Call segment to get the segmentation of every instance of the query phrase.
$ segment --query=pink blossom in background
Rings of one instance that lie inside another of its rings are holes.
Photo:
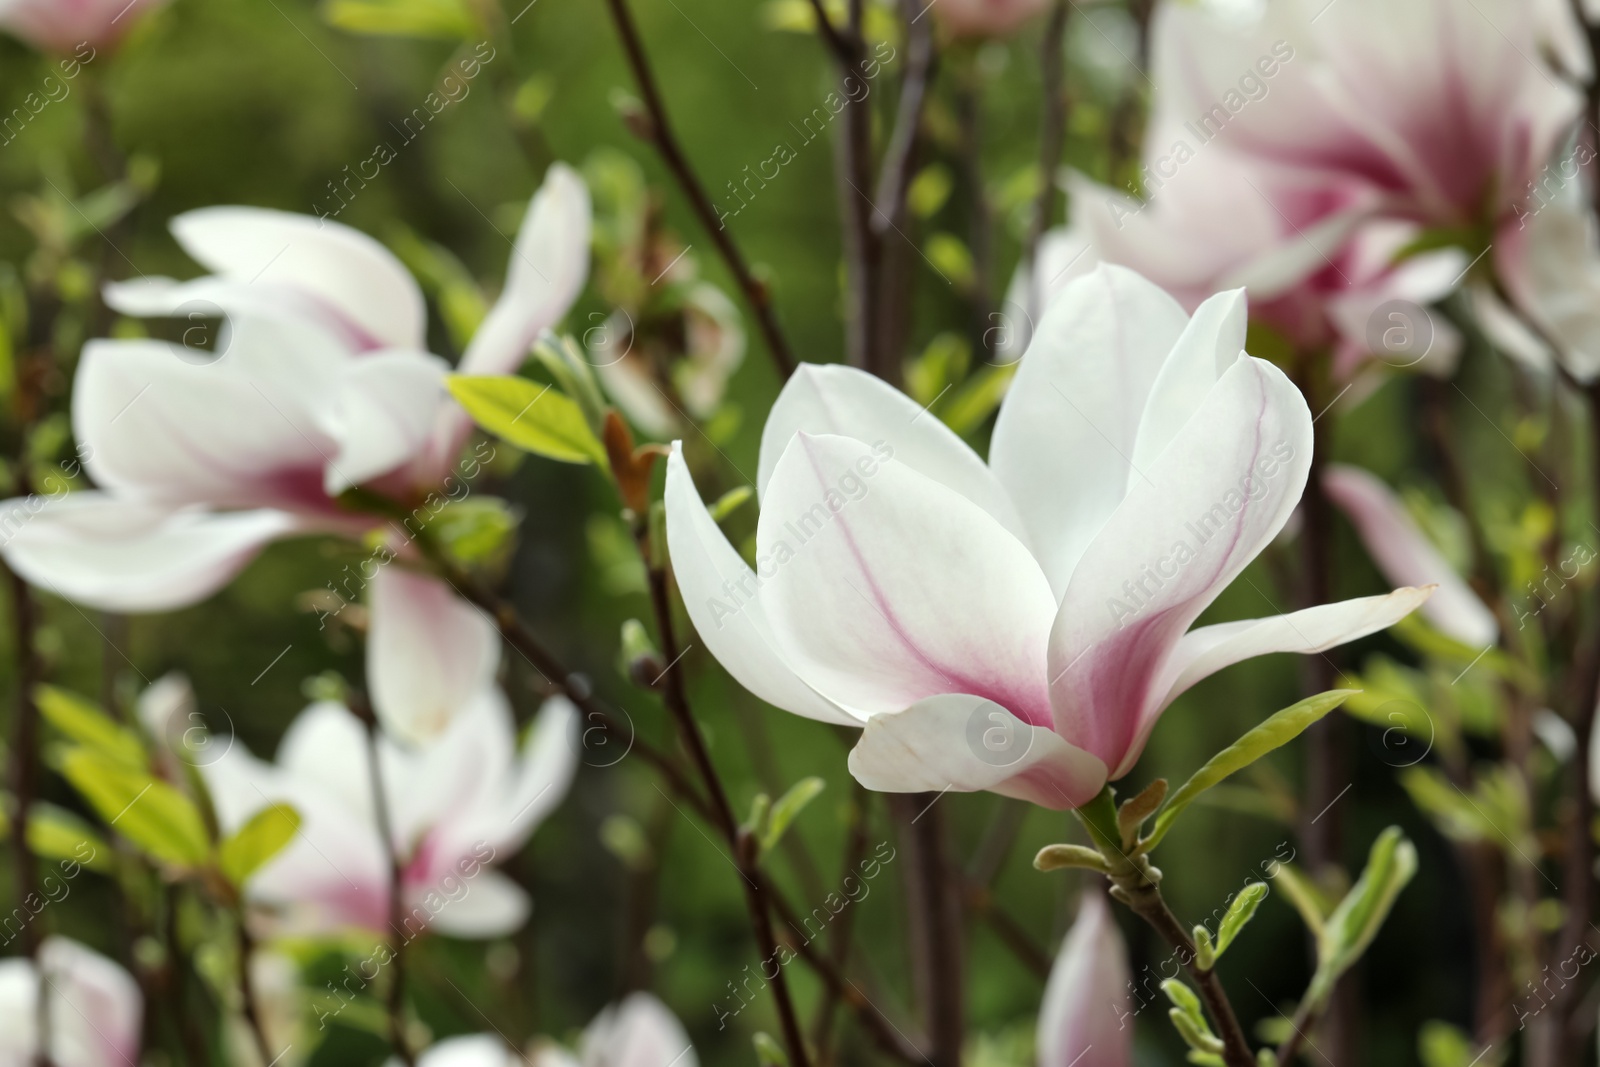
[[[49,1060],[59,1067],[126,1067],[139,1062],[143,1003],[138,984],[122,966],[77,942],[63,937],[49,937],[41,945],[37,965],[23,957],[0,960],[0,1067],[30,1067],[39,1059],[38,1002],[42,974],[47,985]]]
[[[72,53],[82,44],[96,50],[114,48],[142,17],[165,5],[170,0],[0,0],[0,27],[42,51],[64,54]]]
[[[1127,948],[1107,902],[1098,890],[1087,890],[1080,899],[1079,913],[1051,969],[1039,1015],[1036,1046],[1038,1067],[1132,1067],[1134,1033]]]
[[[949,35],[957,37],[1002,37],[1014,32],[1030,19],[1046,10],[1050,5],[1050,0],[925,0],[942,29]]]

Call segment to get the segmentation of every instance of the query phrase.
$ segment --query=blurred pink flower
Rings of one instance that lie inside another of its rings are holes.
[[[1104,897],[1092,889],[1082,895],[1078,916],[1051,970],[1040,1011],[1037,1038],[1037,1067],[1130,1067],[1133,1063],[1133,1029],[1127,949]]]
[[[1494,644],[1499,636],[1497,619],[1416,524],[1401,501],[1381,480],[1359,468],[1332,464],[1323,475],[1323,486],[1330,500],[1347,515],[1383,576],[1391,582],[1438,587],[1420,611],[1439,631],[1475,649]]]
[[[60,54],[72,53],[78,46],[87,44],[93,50],[114,48],[142,17],[165,5],[170,0],[0,0],[0,27],[40,50]]]
[[[571,1067],[698,1067],[698,1058],[680,1022],[662,1002],[647,992],[634,992],[617,1005],[604,1009],[585,1031],[576,1054],[550,1042],[538,1042],[527,1057],[507,1047],[501,1036],[477,1035],[450,1038],[433,1045],[417,1058],[418,1067]],[[388,1067],[399,1067],[398,1059],[390,1061]]]
[[[376,240],[338,223],[258,208],[210,208],[178,216],[171,228],[186,252],[215,273],[187,282],[148,278],[108,286],[107,301],[124,314],[174,317],[194,323],[188,331],[202,337],[219,314],[226,317],[213,353],[157,340],[95,340],[85,346],[74,383],[72,416],[80,453],[97,490],[12,500],[0,508],[1,550],[16,572],[47,591],[104,609],[129,612],[169,610],[202,600],[226,583],[271,539],[312,531],[358,533],[372,524],[341,509],[335,497],[356,485],[407,500],[438,485],[453,465],[472,424],[441,386],[448,364],[426,351],[424,296],[403,265]],[[462,370],[483,375],[515,371],[539,332],[556,324],[581,290],[587,270],[589,214],[588,194],[575,172],[557,163],[529,207],[502,294],[463,355]]]
[[[139,1061],[143,1003],[139,988],[132,976],[118,964],[75,941],[62,937],[48,937],[41,946],[37,965],[23,957],[0,960],[0,1066],[26,1067],[38,1061],[38,999],[42,976],[47,984],[49,1061],[59,1067],[130,1067]]]
[[[1015,31],[1024,23],[1048,8],[1050,0],[929,0],[927,5],[945,32],[956,37],[999,37],[1008,35]]]
[[[1244,354],[1246,311],[1243,292],[1220,293],[1188,316],[1173,298],[1129,270],[1104,266],[1072,284],[1050,307],[1003,403],[986,463],[937,419],[876,378],[844,367],[805,365],[783,389],[763,432],[757,487],[761,502],[754,571],[733,548],[701,502],[678,447],[669,460],[666,490],[668,544],[689,615],[706,646],[742,685],[770,703],[807,717],[866,727],[849,765],[862,784],[881,791],[989,790],[1058,809],[1080,805],[1133,766],[1164,708],[1196,681],[1239,660],[1275,651],[1313,652],[1384,628],[1420,605],[1427,592],[1416,590],[1188,631],[1198,616],[1278,533],[1300,497],[1311,459],[1311,416],[1297,389],[1275,366]]]

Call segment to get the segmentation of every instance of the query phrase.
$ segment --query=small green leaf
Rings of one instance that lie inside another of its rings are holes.
[[[1071,867],[1091,869],[1101,873],[1109,873],[1109,865],[1102,855],[1094,849],[1072,844],[1055,844],[1046,846],[1039,851],[1033,862],[1036,869],[1045,872]]]
[[[771,799],[769,795],[763,792],[755,795],[751,803],[750,812],[742,827],[747,832],[753,835],[759,840],[765,832],[771,810]]]
[[[142,771],[148,766],[142,743],[135,733],[117,724],[92,703],[68,691],[41,684],[35,691],[35,698],[42,717],[64,736],[121,764]]]
[[[1279,863],[1274,867],[1272,878],[1289,898],[1312,934],[1320,935],[1333,906],[1324,893],[1312,883],[1295,868],[1285,863]]]
[[[1124,850],[1132,848],[1145,821],[1159,809],[1168,792],[1168,783],[1166,779],[1157,779],[1142,791],[1122,804],[1118,809],[1117,821]]]
[[[255,814],[237,831],[222,842],[220,847],[219,866],[224,876],[235,886],[242,886],[246,880],[288,845],[300,828],[302,818],[292,807],[279,803],[272,803]]]
[[[907,189],[907,206],[914,216],[926,219],[937,213],[947,201],[954,184],[950,170],[941,164],[932,164],[919,171]]]
[[[1203,1009],[1199,998],[1184,982],[1174,979],[1169,979],[1162,982],[1160,987],[1174,1006],[1189,1016],[1201,1026],[1205,1026]]]
[[[461,0],[328,0],[323,9],[323,18],[333,27],[360,34],[452,39],[463,38],[480,31],[478,21]]]
[[[1211,759],[1178,790],[1158,816],[1152,832],[1143,845],[1146,851],[1153,849],[1164,837],[1177,817],[1196,797],[1233,774],[1294,739],[1307,728],[1339,706],[1354,691],[1335,690],[1310,697],[1276,713]]]
[[[789,1067],[789,1060],[786,1054],[778,1042],[765,1032],[757,1032],[752,1039],[759,1067]]]
[[[1196,947],[1196,965],[1201,970],[1210,970],[1214,968],[1216,956],[1216,950],[1209,931],[1202,925],[1195,925],[1192,930],[1192,934]]]
[[[609,466],[603,447],[576,402],[552,388],[516,376],[474,376],[452,375],[447,384],[452,394],[482,428],[517,448],[563,462],[582,464],[594,463],[606,470]]]
[[[762,838],[762,851],[771,851],[778,843],[796,818],[825,788],[825,781],[819,777],[812,776],[801,780],[793,786],[773,805],[768,827]]]
[[[487,563],[501,556],[516,530],[517,514],[507,502],[498,498],[478,495],[448,504],[431,521],[430,528],[438,544],[455,561],[468,566]]]
[[[1391,826],[1380,834],[1370,850],[1367,865],[1360,877],[1324,924],[1319,940],[1319,965],[1307,994],[1321,1004],[1340,976],[1365,952],[1386,919],[1397,896],[1416,873],[1418,858],[1415,848],[1398,827]]]
[[[753,496],[754,490],[750,485],[741,485],[725,493],[713,504],[708,509],[713,520],[719,523]]]
[[[1214,1055],[1220,1053],[1224,1047],[1221,1041],[1206,1029],[1202,1029],[1204,1022],[1197,1024],[1194,1018],[1181,1009],[1175,1007],[1169,1011],[1169,1018],[1185,1042],[1194,1050]]]
[[[76,814],[46,802],[35,801],[30,808],[28,838],[28,845],[38,857],[55,861],[74,862],[103,875],[112,871],[112,850],[100,834]]]
[[[87,747],[68,749],[60,759],[60,772],[111,827],[137,848],[159,862],[183,868],[198,868],[207,861],[210,851],[204,823],[193,802],[172,786]]]
[[[1220,957],[1254,916],[1260,904],[1269,893],[1269,887],[1263,882],[1254,882],[1247,885],[1235,896],[1219,925],[1216,949],[1216,955]]]
[[[976,270],[972,254],[967,246],[961,239],[950,233],[938,232],[927,237],[925,248],[927,258],[938,273],[962,291],[970,289],[975,282]]]
[[[1016,372],[1018,362],[995,365],[985,365],[949,394],[947,399],[941,406],[940,417],[950,429],[959,435],[965,436],[978,429],[997,408],[1004,397]],[[995,329],[1005,329],[1010,327],[1000,326]]]

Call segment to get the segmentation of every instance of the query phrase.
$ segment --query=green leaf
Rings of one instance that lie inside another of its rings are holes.
[[[1182,1011],[1201,1026],[1205,1026],[1203,1009],[1198,996],[1184,982],[1173,979],[1163,980],[1160,987],[1174,1006]]]
[[[1216,957],[1216,949],[1210,933],[1204,925],[1197,925],[1192,928],[1192,936],[1196,946],[1196,964],[1200,970],[1210,970],[1214,968]]]
[[[517,516],[511,505],[498,497],[474,496],[447,504],[431,522],[431,530],[440,546],[456,562],[468,565],[482,564],[498,558],[507,547],[516,528]]]
[[[976,269],[971,252],[961,239],[950,233],[939,232],[929,235],[925,245],[925,251],[928,259],[936,271],[961,290],[965,291],[973,286],[976,276]]]
[[[38,857],[49,860],[74,862],[102,874],[109,874],[112,870],[112,849],[99,833],[76,814],[46,802],[35,801],[30,810],[27,840],[30,848]]]
[[[1265,883],[1255,882],[1247,885],[1233,900],[1219,925],[1217,938],[1216,955],[1220,957],[1246,925],[1250,922],[1259,906],[1269,893],[1269,888]]]
[[[451,39],[465,38],[479,32],[479,24],[468,6],[460,0],[328,0],[323,9],[323,18],[331,25],[352,33]]]
[[[1053,844],[1040,849],[1033,862],[1035,869],[1046,872],[1071,867],[1090,869],[1102,873],[1109,873],[1110,868],[1106,860],[1097,850],[1073,844]]]
[[[825,781],[819,777],[812,776],[801,780],[793,786],[773,805],[770,819],[762,839],[762,851],[771,851],[778,843],[796,818],[825,788]]]
[[[915,217],[927,219],[937,213],[947,201],[953,189],[954,183],[950,170],[942,164],[932,164],[919,171],[907,189],[907,207]]]
[[[1016,372],[1017,362],[998,365],[986,365],[951,392],[941,407],[940,417],[956,434],[964,436],[973,432],[996,410],[1004,397]]]
[[[552,388],[516,376],[452,376],[447,381],[451,393],[482,428],[517,448],[563,462],[582,464],[595,463],[603,469],[610,468],[604,450],[577,403]]]
[[[1319,936],[1334,905],[1321,890],[1295,868],[1285,863],[1279,863],[1274,867],[1272,878],[1288,897],[1311,932]]]
[[[778,1042],[765,1032],[757,1032],[752,1039],[759,1067],[789,1067],[789,1060],[783,1049]]]
[[[182,868],[198,868],[206,862],[210,852],[204,823],[192,802],[174,787],[103,754],[84,747],[68,749],[60,759],[60,772],[114,830],[136,847],[159,862]]]
[[[1350,690],[1335,690],[1310,697],[1276,713],[1211,759],[1178,790],[1158,816],[1151,834],[1142,845],[1146,851],[1154,848],[1164,837],[1178,816],[1196,797],[1233,774],[1299,736],[1304,730],[1336,708],[1354,691]]]
[[[255,814],[238,830],[220,844],[219,865],[223,875],[237,888],[289,844],[301,827],[301,817],[291,806],[273,802]]]
[[[1194,1050],[1214,1055],[1222,1051],[1224,1047],[1221,1041],[1204,1028],[1203,1019],[1198,1025],[1194,1019],[1180,1008],[1174,1008],[1169,1011],[1169,1018],[1185,1042]]]
[[[1168,783],[1166,779],[1157,779],[1142,791],[1122,804],[1118,809],[1117,820],[1123,848],[1128,849],[1134,845],[1145,821],[1159,809],[1168,792]]]
[[[67,738],[128,767],[141,771],[147,768],[148,764],[142,743],[134,732],[116,723],[95,705],[68,691],[41,684],[35,690],[35,700],[44,719]]]
[[[1397,896],[1415,874],[1418,860],[1415,848],[1398,827],[1391,826],[1378,836],[1370,851],[1367,865],[1360,877],[1324,924],[1319,940],[1319,964],[1308,993],[1318,1004],[1322,1003],[1340,976],[1365,952],[1386,919]]]
[[[708,509],[713,520],[719,523],[753,496],[755,491],[748,485],[741,485],[725,493],[713,504]]]
[[[1482,1061],[1483,1057],[1466,1033],[1446,1022],[1438,1020],[1430,1020],[1422,1025],[1418,1034],[1418,1054],[1423,1067],[1469,1067]]]

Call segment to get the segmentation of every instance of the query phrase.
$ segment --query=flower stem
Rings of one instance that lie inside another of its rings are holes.
[[[395,842],[392,819],[381,769],[380,732],[376,717],[366,699],[357,697],[351,700],[352,709],[366,726],[369,770],[376,825],[388,864],[388,921],[392,969],[386,1004],[390,1044],[405,1067],[415,1067],[415,1058],[405,1034],[405,939],[402,932],[403,898],[403,871]]]

